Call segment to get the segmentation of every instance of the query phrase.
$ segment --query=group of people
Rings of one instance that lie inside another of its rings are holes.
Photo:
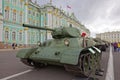
[[[14,50],[17,46],[17,44],[15,43],[14,44],[13,42],[12,47]]]
[[[114,52],[120,52],[120,42],[116,42],[112,43],[112,44],[114,48]]]

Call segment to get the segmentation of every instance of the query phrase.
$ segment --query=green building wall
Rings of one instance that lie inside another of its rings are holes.
[[[40,26],[40,14],[38,10],[40,10],[33,5],[35,4],[31,5],[32,3],[28,5],[26,2],[30,1],[28,0],[3,0],[3,15],[4,19],[3,26],[4,30],[3,28],[4,31],[2,32],[4,32],[3,36],[2,40],[3,38],[3,42],[5,46],[6,49],[6,47],[8,48],[10,47],[12,43],[17,43],[19,45],[28,46],[35,45],[37,42],[38,41],[40,40],[40,30],[32,29],[28,29],[27,32],[27,37],[25,33],[26,31],[26,30],[22,25],[23,23],[27,23],[25,21],[25,15],[26,17],[25,10],[26,5],[28,8],[27,12],[28,11],[30,10],[31,12],[31,14],[27,14],[28,19],[26,20],[28,20],[28,24],[34,25],[36,26]],[[9,18],[5,19],[5,11],[8,10],[9,12]],[[13,12],[17,13],[16,14],[16,21],[13,21]],[[15,32],[15,38],[13,41],[13,32]],[[5,32],[8,31],[8,38],[6,38],[6,34]],[[21,18],[20,13],[22,16],[22,23],[20,20],[20,16]],[[26,36],[27,38],[27,44],[26,44],[25,40],[26,42]],[[20,32],[22,35],[22,37],[20,37]],[[22,7],[21,5],[20,3],[22,3]]]
[[[63,10],[57,8],[51,4],[49,3],[43,6],[40,6],[36,3],[31,2],[31,0],[2,0],[3,4],[3,16],[4,20],[3,25],[3,43],[5,46],[5,48],[9,48],[10,47],[12,43],[17,43],[19,45],[23,45],[21,46],[27,47],[36,45],[37,42],[40,41],[42,42],[48,39],[51,39],[51,35],[50,37],[51,32],[47,31],[40,30],[34,29],[26,28],[22,26],[23,23],[28,24],[35,26],[43,27],[47,27],[51,28],[60,27],[66,26],[66,27],[70,26],[70,24],[74,26],[72,27],[76,27],[82,29],[84,30],[82,31],[87,31],[89,35],[89,30],[87,29],[82,25],[78,22],[74,16],[75,15],[70,16],[66,14],[65,13]],[[9,18],[6,18],[6,15],[5,17],[7,10],[9,13]],[[16,14],[16,19],[15,17]]]

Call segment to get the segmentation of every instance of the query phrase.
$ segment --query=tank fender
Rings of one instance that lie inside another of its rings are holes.
[[[63,51],[63,53],[61,57],[60,62],[66,64],[77,65],[78,63],[79,56],[82,49],[70,49],[66,51]]]
[[[39,48],[29,48],[27,49],[23,49],[19,50],[16,56],[16,57],[23,58],[27,58],[37,49]]]
[[[95,46],[91,46],[99,53],[103,52],[102,51],[96,47]]]
[[[92,47],[88,47],[90,48],[87,48],[90,53],[95,54],[96,53],[95,50],[92,49]]]

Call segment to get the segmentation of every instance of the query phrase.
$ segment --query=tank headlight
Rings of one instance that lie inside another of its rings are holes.
[[[37,43],[38,46],[41,46],[41,42],[39,40]]]
[[[68,39],[65,39],[64,42],[65,45],[68,46],[69,46],[70,43]]]

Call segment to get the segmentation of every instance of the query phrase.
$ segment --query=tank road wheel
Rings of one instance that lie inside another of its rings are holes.
[[[91,60],[90,55],[86,54],[85,54],[81,56],[80,59],[80,65],[82,72],[84,76],[85,77],[89,77],[90,73],[91,74],[93,66],[92,68],[92,58]]]
[[[100,62],[101,58],[100,54],[101,55],[100,53],[97,53],[93,55],[94,59],[94,65],[96,66],[94,66],[97,70],[100,66]]]
[[[103,71],[103,69],[101,69],[101,53],[96,53],[94,56],[95,68],[95,75],[103,76],[104,69]]]
[[[95,67],[94,68],[95,64],[93,55],[89,54],[88,56],[89,62],[89,70],[93,71]]]
[[[95,57],[96,63],[97,65],[100,61],[101,59],[101,57],[99,53],[96,53],[96,59]]]

